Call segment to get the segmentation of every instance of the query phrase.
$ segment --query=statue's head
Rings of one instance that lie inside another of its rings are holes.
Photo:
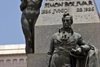
[[[69,13],[65,13],[62,18],[63,27],[66,28],[70,27],[72,25],[73,21],[72,15],[71,17]]]

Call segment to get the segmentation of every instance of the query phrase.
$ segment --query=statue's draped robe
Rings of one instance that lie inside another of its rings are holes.
[[[95,49],[93,50],[90,49],[90,50],[87,55],[88,56],[86,56],[83,58],[81,58],[77,60],[78,62],[76,67],[99,67],[99,60],[98,53],[98,49],[92,45],[92,47]]]

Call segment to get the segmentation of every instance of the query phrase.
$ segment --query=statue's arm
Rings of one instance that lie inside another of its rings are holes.
[[[51,41],[50,46],[48,53],[48,55],[52,55],[52,54],[54,50],[54,39],[52,37]]]
[[[85,45],[85,41],[83,39],[81,35],[79,35],[78,38],[78,42],[77,43],[79,46],[84,45]]]
[[[49,67],[51,60],[52,54],[54,50],[54,39],[52,37],[49,50],[47,54],[48,54],[47,61],[48,62],[46,62],[48,67]]]
[[[44,0],[38,0],[38,3],[34,2],[34,3],[39,4],[34,8],[40,9],[41,8],[42,2]]]
[[[21,0],[20,10],[22,11],[26,8],[27,2],[26,4],[26,0]]]
[[[76,50],[84,54],[85,56],[86,54],[90,49],[90,45],[88,44],[86,44],[86,43],[81,36],[82,35],[79,35],[78,42],[77,42],[80,47],[81,48],[79,48]]]

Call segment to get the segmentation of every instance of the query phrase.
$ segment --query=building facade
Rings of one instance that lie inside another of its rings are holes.
[[[27,67],[27,57],[25,53],[25,44],[19,44],[17,45],[0,45],[0,67]]]

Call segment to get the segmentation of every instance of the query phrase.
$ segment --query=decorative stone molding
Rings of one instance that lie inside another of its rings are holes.
[[[19,45],[2,45],[0,46],[0,67],[27,67],[27,57],[25,53],[25,47],[24,46],[25,46],[25,44],[22,44],[21,45],[19,44]],[[8,46],[10,46],[9,48]],[[3,47],[1,48],[1,47]],[[14,52],[14,51],[16,51]],[[7,52],[9,52],[7,53]],[[8,48],[7,47],[8,47]],[[11,49],[10,49],[11,48]],[[20,52],[21,51],[21,52]],[[10,52],[10,53],[9,53]]]

